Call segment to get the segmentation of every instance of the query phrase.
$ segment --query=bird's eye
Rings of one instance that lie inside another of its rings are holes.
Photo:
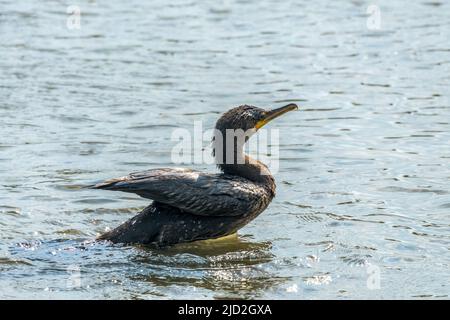
[[[260,114],[259,112],[258,119],[258,120],[262,120],[266,117],[266,113],[265,112],[261,112]]]

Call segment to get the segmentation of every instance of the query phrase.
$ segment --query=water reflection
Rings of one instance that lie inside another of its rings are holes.
[[[133,276],[134,280],[149,282],[156,286],[171,286],[178,285],[187,286],[188,290],[196,290],[200,288],[216,292],[216,297],[256,297],[261,293],[287,280],[277,276],[261,266],[272,261],[271,242],[256,242],[249,239],[240,237],[236,234],[222,239],[201,241],[185,244],[181,244],[165,249],[151,249],[147,247],[138,247],[146,254],[139,254],[130,259],[134,262],[145,265],[146,273]]]

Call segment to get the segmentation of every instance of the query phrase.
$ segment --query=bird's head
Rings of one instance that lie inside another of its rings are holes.
[[[246,156],[243,152],[243,147],[245,143],[255,132],[272,120],[290,111],[298,109],[297,104],[289,104],[282,107],[270,110],[265,110],[257,107],[246,105],[240,106],[232,109],[223,114],[216,123],[213,140],[213,154],[217,164],[223,171],[228,171],[237,164],[247,163]]]
[[[282,107],[270,110],[266,110],[254,106],[244,105],[231,109],[223,114],[216,123],[215,129],[225,133],[227,129],[234,130],[253,131],[255,132],[272,120],[290,111],[298,109],[296,104],[292,103]]]

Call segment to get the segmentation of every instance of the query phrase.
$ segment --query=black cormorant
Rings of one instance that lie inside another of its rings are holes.
[[[294,103],[268,111],[257,107],[245,105],[234,108],[224,113],[216,123],[214,138],[214,152],[216,163],[222,173],[214,174],[179,168],[165,168],[133,173],[127,176],[96,184],[93,188],[134,193],[154,201],[140,213],[116,228],[101,235],[98,239],[111,241],[115,243],[137,243],[164,246],[185,242],[223,237],[234,233],[256,217],[265,210],[275,195],[275,184],[274,179],[266,165],[249,157],[243,150],[244,144],[253,133],[270,121],[287,112],[299,108]],[[230,132],[244,132],[243,136],[238,134],[226,135]]]

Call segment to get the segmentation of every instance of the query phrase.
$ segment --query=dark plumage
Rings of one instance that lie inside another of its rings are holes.
[[[269,121],[291,110],[298,109],[294,103],[268,112],[252,106],[241,106],[228,111],[216,122],[216,132],[214,136],[214,153],[217,164],[223,173],[216,174],[204,173],[188,169],[174,168],[155,169],[134,173],[124,177],[113,179],[97,184],[92,188],[135,193],[145,198],[152,199],[153,203],[147,207],[139,214],[113,230],[102,235],[98,238],[114,242],[152,244],[163,246],[184,242],[222,237],[234,233],[265,210],[275,195],[275,182],[267,167],[262,163],[252,159],[243,153],[243,146],[250,136]],[[246,135],[227,136],[227,129],[248,131]]]

